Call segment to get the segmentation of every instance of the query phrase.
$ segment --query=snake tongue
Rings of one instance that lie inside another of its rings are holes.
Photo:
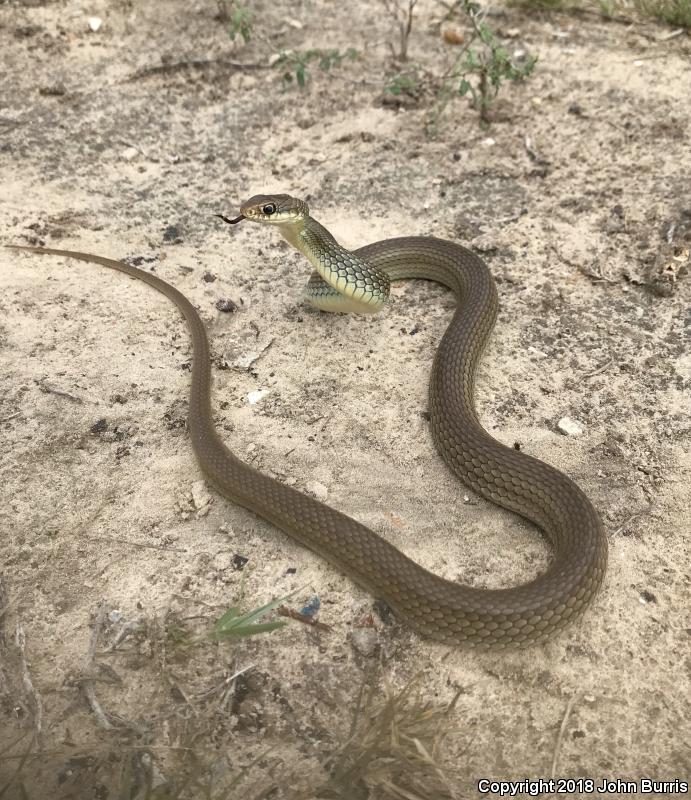
[[[230,219],[222,214],[215,214],[213,215],[221,219],[225,222],[229,224],[236,224],[247,218],[242,214],[234,219]]]

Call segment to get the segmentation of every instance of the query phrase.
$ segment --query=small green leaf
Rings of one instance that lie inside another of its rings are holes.
[[[251,37],[252,22],[250,13],[245,7],[234,7],[230,16],[230,27],[228,31],[230,37],[233,42],[239,33],[245,43],[249,42]]]
[[[274,621],[276,622],[265,623],[243,626],[236,626],[227,631],[215,631],[211,634],[214,639],[221,639],[233,637],[244,637],[273,631],[285,626],[286,623],[282,621]]]
[[[462,96],[466,95],[472,88],[471,84],[465,79],[462,79],[459,85],[458,90],[459,94]]]
[[[239,607],[236,606],[228,609],[217,621],[214,626],[215,630],[220,630],[224,628],[234,620],[238,616],[239,612]]]
[[[490,46],[494,43],[494,37],[490,29],[484,24],[480,24],[478,27],[481,40],[487,45]]]

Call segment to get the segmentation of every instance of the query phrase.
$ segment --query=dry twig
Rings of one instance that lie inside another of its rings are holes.
[[[551,768],[550,778],[554,779],[556,775],[558,760],[563,739],[571,712],[578,696],[576,692],[570,699],[565,710],[555,745]]]

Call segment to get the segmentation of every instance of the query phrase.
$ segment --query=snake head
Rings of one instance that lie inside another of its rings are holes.
[[[236,224],[244,219],[256,222],[275,224],[289,224],[298,222],[306,218],[309,213],[309,208],[304,201],[286,194],[274,194],[270,195],[255,195],[241,205],[240,214],[237,218],[231,220],[221,215],[216,215],[230,224]]]

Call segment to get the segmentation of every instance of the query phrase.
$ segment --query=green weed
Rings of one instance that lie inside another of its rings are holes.
[[[283,621],[259,622],[265,615],[282,605],[290,597],[296,592],[283,597],[275,599],[261,607],[244,613],[240,612],[239,606],[234,606],[230,608],[216,621],[211,629],[201,634],[194,634],[187,628],[174,619],[168,619],[166,626],[167,639],[172,643],[183,647],[200,645],[204,642],[243,638],[273,631],[285,626],[287,623]]]
[[[207,634],[208,638],[219,641],[224,639],[239,638],[270,632],[285,626],[286,622],[278,621],[260,623],[256,622],[268,613],[284,603],[292,595],[288,595],[272,601],[259,608],[241,615],[238,607],[232,607],[225,612],[214,625],[212,631]]]
[[[614,18],[618,16],[628,18],[633,10],[641,16],[661,20],[675,27],[691,29],[691,0],[509,0],[510,5],[526,10],[549,11],[578,12],[588,11],[597,13],[607,18]]]
[[[638,12],[647,16],[659,19],[675,27],[679,27],[691,29],[691,0],[634,0],[634,4]]]
[[[484,17],[479,5],[471,0],[459,0],[455,6],[470,20],[473,31],[469,41],[463,48],[452,67],[443,78],[438,93],[438,101],[435,109],[431,112],[428,127],[434,129],[444,108],[454,94],[471,97],[474,109],[478,110],[482,124],[490,123],[490,110],[503,84],[508,81],[513,82],[527,78],[532,72],[537,61],[537,57],[529,56],[521,63],[515,62],[484,21]],[[552,2],[555,0],[537,0],[537,2]]]
[[[409,72],[407,73],[399,73],[391,77],[384,90],[387,93],[395,96],[408,95],[415,98],[418,94],[420,89],[420,84],[416,75]]]
[[[246,44],[251,40],[252,25],[252,17],[250,12],[246,7],[239,5],[233,0],[218,0],[219,14],[219,18],[224,22],[228,24],[228,33],[231,40],[235,41],[239,35]]]
[[[282,51],[273,62],[272,66],[277,69],[282,70],[282,77],[285,84],[290,84],[294,79],[300,88],[304,88],[310,75],[310,67],[315,65],[323,71],[328,71],[339,65],[345,60],[353,60],[359,58],[359,52],[352,47],[344,51],[333,49],[314,48],[307,50],[296,50]]]

